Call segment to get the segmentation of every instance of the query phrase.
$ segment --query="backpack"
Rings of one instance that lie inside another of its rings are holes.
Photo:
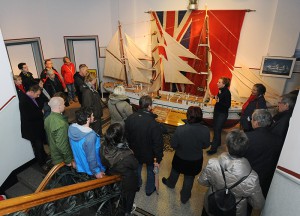
[[[208,196],[208,207],[209,213],[214,215],[217,216],[236,216],[236,207],[239,202],[244,198],[242,197],[237,203],[236,200],[235,196],[231,191],[231,190],[242,182],[249,176],[252,171],[251,169],[250,173],[246,176],[245,176],[230,187],[228,188],[226,183],[225,174],[223,169],[221,165],[220,165],[222,173],[223,178],[225,183],[225,187],[222,189],[218,190],[214,192]]]

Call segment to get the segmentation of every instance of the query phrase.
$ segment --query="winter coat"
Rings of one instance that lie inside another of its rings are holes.
[[[289,126],[289,122],[292,115],[292,110],[287,110],[285,111],[277,113],[273,118],[273,121],[270,127],[272,133],[279,135],[281,139],[282,144],[283,144],[287,134]]]
[[[158,116],[150,112],[145,109],[141,109],[129,116],[125,121],[125,130],[127,139],[129,146],[133,151],[135,156],[141,165],[143,163],[149,164],[153,164],[155,157],[159,164],[162,159],[163,155],[163,143],[162,130],[159,124],[155,119]]]
[[[49,78],[47,78],[44,84],[44,88],[48,93],[51,96],[49,97],[53,97],[55,93],[60,92],[64,92],[64,89],[62,84],[58,78],[59,77],[55,76],[54,80],[52,80]]]
[[[94,132],[91,128],[82,126],[75,123],[69,127],[68,134],[70,143],[76,164],[76,168],[77,172],[84,173],[91,175],[95,175],[101,172],[105,172],[105,167],[102,165],[100,157],[100,139],[99,135]]]
[[[56,70],[57,69],[52,68],[53,71],[55,75],[55,77],[57,77],[61,84],[64,90],[65,88],[66,90],[66,85],[59,74]],[[40,77],[44,83],[45,83],[48,78],[47,75],[47,70],[46,68],[41,72]]]
[[[74,84],[76,91],[76,93],[78,97],[79,103],[82,104],[82,88],[84,84],[84,79],[86,78],[82,76],[78,73],[80,72],[76,72],[74,76]]]
[[[265,200],[262,193],[257,173],[252,169],[247,159],[243,158],[235,158],[227,153],[224,153],[218,157],[220,158],[213,158],[209,160],[206,167],[199,176],[198,181],[201,185],[210,187],[205,196],[204,205],[207,213],[208,211],[208,200],[207,202],[208,195],[212,193],[212,191],[223,189],[225,186],[221,171],[220,164],[222,166],[225,172],[225,176],[227,185],[229,187],[238,181],[245,176],[249,175],[244,181],[231,190],[235,196],[238,201],[243,197],[243,199],[238,203],[236,216],[247,216],[247,201],[254,209],[262,209],[264,205]]]
[[[198,175],[202,168],[203,154],[202,148],[207,148],[210,144],[210,133],[209,128],[205,126],[200,123],[185,123],[187,124],[177,127],[175,132],[171,140],[171,145],[175,150],[175,154],[172,162],[172,166],[177,172],[192,176]]]
[[[249,147],[244,157],[248,160],[251,166],[257,173],[259,177],[260,183],[264,196],[266,197],[273,177],[280,154],[282,146],[282,144],[279,136],[271,133],[267,127],[260,127],[253,130],[255,131],[245,132],[249,140]]]
[[[93,109],[93,113],[96,120],[101,121],[101,118],[103,114],[102,106],[100,101],[101,99],[99,93],[94,89],[86,83],[82,86],[82,107],[89,107]]]
[[[68,64],[70,65],[64,64],[62,65],[61,69],[61,73],[64,79],[65,84],[73,84],[74,82],[75,67],[73,63]]]
[[[71,148],[69,143],[68,136],[68,129],[69,125],[67,120],[66,117],[59,113],[51,112],[51,114],[46,118],[44,123],[48,141],[50,149],[52,161],[54,165],[64,162],[67,164],[71,163],[73,156]]]
[[[241,127],[246,131],[254,130],[253,129],[251,123],[252,115],[255,109],[265,109],[267,108],[266,103],[266,101],[263,95],[261,95],[257,97],[257,98],[250,102],[244,111],[241,115],[240,122]]]
[[[21,129],[22,137],[26,139],[31,141],[38,140],[45,140],[44,120],[43,117],[42,108],[35,104],[33,100],[26,94],[20,94],[19,97],[19,106],[21,118]]]
[[[231,94],[228,88],[226,87],[222,87],[224,88],[219,89],[218,97],[218,101],[216,103],[214,108],[214,112],[223,113],[228,113],[228,111],[231,105]]]
[[[130,105],[128,97],[124,95],[117,95],[111,94],[109,97],[108,106],[111,118],[111,124],[115,123],[119,123],[123,125],[125,124],[124,120],[133,113],[132,108],[132,106]]]
[[[118,174],[122,176],[122,188],[123,192],[132,191],[134,192],[137,191],[138,185],[138,176],[137,172],[138,166],[138,162],[134,156],[132,151],[126,143],[120,143],[116,146],[108,145],[105,141],[101,147],[100,153],[103,164],[108,168],[107,174],[114,175]]]

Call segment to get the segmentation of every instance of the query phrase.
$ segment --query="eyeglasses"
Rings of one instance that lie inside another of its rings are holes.
[[[284,104],[286,103],[281,101],[279,102],[277,103],[279,104]]]

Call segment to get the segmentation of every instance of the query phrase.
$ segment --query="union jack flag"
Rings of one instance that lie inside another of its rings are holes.
[[[184,58],[192,68],[193,67],[198,73],[198,74],[183,73],[196,85],[185,85],[185,90],[183,85],[177,85],[177,90],[203,96],[205,90],[207,86],[207,75],[202,72],[212,71],[212,83],[210,86],[210,90],[217,91],[216,83],[220,76],[226,76],[231,78],[231,74],[230,70],[234,65],[241,27],[244,19],[245,10],[211,10],[207,11],[203,10],[195,10],[191,11],[159,11],[151,13],[157,24],[157,28],[161,31],[162,29],[197,56],[201,60]],[[212,58],[211,66],[209,67],[208,51]],[[208,42],[211,45],[208,47]],[[169,91],[172,87],[171,85]]]

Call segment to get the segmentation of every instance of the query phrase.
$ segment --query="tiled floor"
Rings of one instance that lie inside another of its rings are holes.
[[[171,169],[171,163],[173,158],[174,152],[164,152],[164,157],[161,163],[160,172],[159,174],[160,182],[159,194],[153,193],[149,198],[145,194],[145,188],[144,190],[145,183],[143,183],[143,186],[140,191],[136,195],[135,202],[138,207],[154,215],[175,216],[192,216],[201,215],[203,204],[204,195],[208,188],[199,185],[196,176],[192,191],[192,195],[190,199],[186,204],[182,204],[180,200],[180,191],[182,186],[183,180],[183,175],[181,175],[176,185],[175,189],[170,189],[165,186],[161,181],[161,177],[168,177]],[[225,151],[225,145],[223,144],[218,150],[217,154],[210,156],[206,155],[206,150],[204,150],[204,158],[203,167],[205,167],[209,158],[218,157],[221,153]],[[146,178],[146,168],[144,168],[142,174],[143,180],[147,179]],[[223,138],[225,138],[228,130],[223,131]]]

